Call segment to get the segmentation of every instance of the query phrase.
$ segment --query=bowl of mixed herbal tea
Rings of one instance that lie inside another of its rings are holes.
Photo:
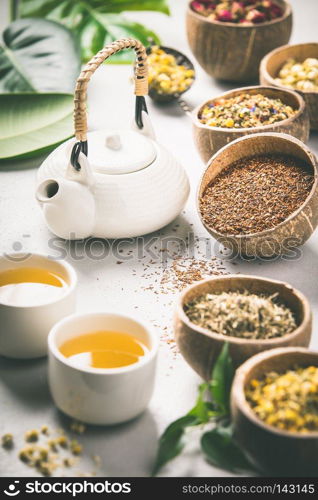
[[[252,357],[237,369],[233,383],[231,394],[231,411],[236,440],[246,451],[249,456],[263,473],[278,475],[282,477],[289,476],[303,476],[310,477],[317,476],[318,428],[318,353],[302,348],[288,347],[269,350]]]
[[[317,165],[315,157],[303,143],[289,135],[276,133],[261,133],[240,138],[220,150],[210,161],[201,179],[198,192],[197,205],[200,218],[208,232],[221,244],[226,247],[231,258],[239,256],[270,258],[279,255],[287,255],[291,256],[291,252],[298,252],[298,247],[305,243],[318,225],[318,214]]]
[[[286,283],[254,276],[233,275],[210,278],[191,285],[181,295],[178,301],[175,317],[175,338],[181,353],[191,367],[205,379],[209,380],[213,366],[225,343],[229,344],[229,351],[235,366],[239,365],[251,356],[265,350],[277,347],[296,346],[308,347],[310,342],[312,326],[312,316],[310,306],[305,296]]]
[[[296,92],[290,89],[281,89],[263,86],[253,86],[232,90],[212,99],[207,100],[193,111],[192,116],[194,140],[201,157],[205,163],[221,148],[239,137],[260,132],[278,132],[290,134],[306,143],[309,137],[310,122],[304,99]]]

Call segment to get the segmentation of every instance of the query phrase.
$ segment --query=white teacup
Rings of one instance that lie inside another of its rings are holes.
[[[103,425],[118,424],[136,417],[145,410],[152,395],[155,377],[156,362],[158,347],[158,338],[153,330],[138,320],[124,315],[108,313],[93,313],[80,315],[76,314],[64,319],[54,326],[48,337],[49,355],[49,382],[52,395],[56,405],[63,413],[88,424]],[[149,350],[140,360],[133,364],[123,367],[110,369],[87,367],[76,367],[60,352],[59,347],[66,341],[82,334],[103,330],[109,330],[131,334],[147,346]]]
[[[77,278],[76,273],[72,266],[65,261],[57,260],[38,254],[21,254],[15,253],[0,256],[0,272],[12,269],[29,267],[36,268],[40,268],[56,274],[60,275],[67,285],[60,296],[56,298],[37,305],[22,306],[9,303],[0,302],[0,354],[7,357],[18,358],[33,358],[47,356],[47,337],[53,325],[64,317],[70,315],[75,311],[76,303],[75,291],[77,283]]]

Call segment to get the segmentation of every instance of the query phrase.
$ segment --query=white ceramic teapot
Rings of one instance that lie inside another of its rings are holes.
[[[139,41],[131,39],[123,39],[106,46],[86,65],[78,79],[75,91],[75,137],[64,143],[54,150],[43,163],[39,170],[36,197],[42,207],[47,225],[54,234],[65,239],[79,239],[91,236],[106,238],[134,237],[157,230],[169,223],[182,211],[189,194],[189,182],[183,167],[175,160],[171,154],[155,141],[144,98],[148,91],[147,58],[145,49]],[[134,48],[137,57],[135,75],[136,113],[134,126],[127,130],[104,130],[87,133],[86,100],[86,90],[90,77],[102,62],[111,55],[125,48]]]

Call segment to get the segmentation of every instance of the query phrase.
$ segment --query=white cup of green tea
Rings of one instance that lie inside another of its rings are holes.
[[[64,317],[72,314],[75,310],[75,291],[77,283],[77,277],[74,268],[64,261],[52,259],[40,254],[9,254],[0,256],[0,355],[12,358],[35,358],[47,355],[47,337],[53,325]]]
[[[93,313],[81,315],[76,314],[64,319],[54,326],[48,337],[49,353],[49,383],[52,396],[57,407],[68,416],[89,424],[100,425],[118,424],[132,419],[142,413],[149,403],[154,387],[158,341],[156,333],[141,321],[125,315],[108,313]]]

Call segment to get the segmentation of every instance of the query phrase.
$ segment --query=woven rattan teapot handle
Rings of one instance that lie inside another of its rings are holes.
[[[135,118],[137,126],[141,129],[143,127],[142,116],[142,110],[147,111],[146,105],[144,97],[148,92],[148,69],[146,49],[139,40],[132,39],[120,39],[106,46],[102,49],[86,64],[77,80],[75,89],[74,106],[74,120],[75,136],[78,141],[73,148],[71,158],[71,162],[76,171],[81,169],[78,158],[81,151],[87,156],[87,112],[86,108],[87,88],[91,77],[99,66],[108,58],[112,55],[124,49],[133,48],[136,53],[135,78],[136,112]]]

